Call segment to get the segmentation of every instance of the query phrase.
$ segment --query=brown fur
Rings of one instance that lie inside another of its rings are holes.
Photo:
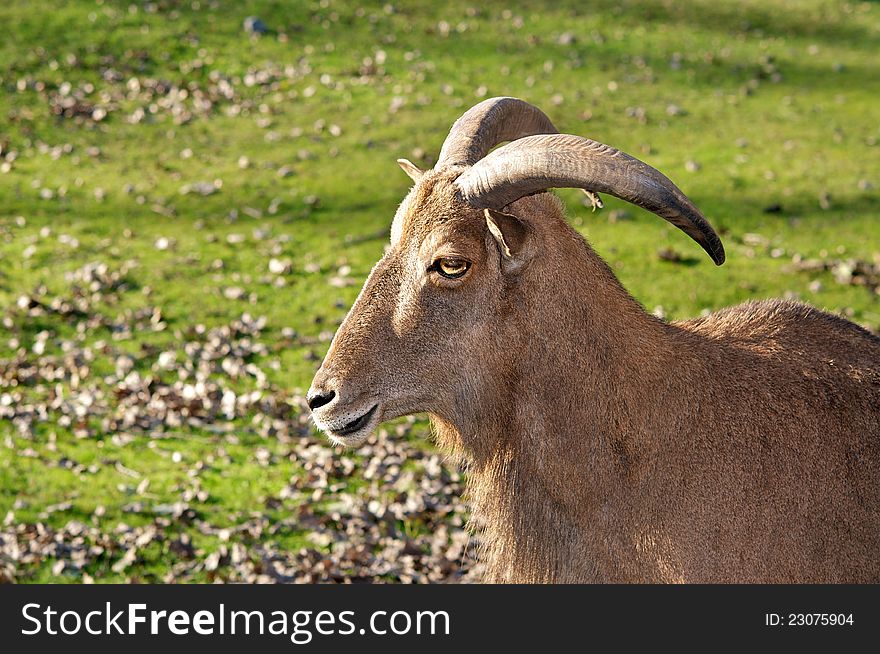
[[[415,412],[429,412],[439,444],[467,461],[470,501],[483,539],[488,581],[537,582],[880,582],[880,340],[853,324],[798,303],[770,301],[745,304],[696,320],[668,324],[647,314],[578,233],[566,224],[560,202],[548,193],[521,199],[508,209],[526,225],[532,255],[522,268],[511,274],[481,212],[460,202],[451,183],[458,171],[430,172],[420,179],[394,219],[392,248],[379,262],[333,342],[312,388],[336,391],[336,400],[314,412],[319,426],[378,402],[376,422]],[[450,249],[474,262],[459,284],[445,287],[427,270],[435,256]],[[337,442],[356,446],[367,432]]]

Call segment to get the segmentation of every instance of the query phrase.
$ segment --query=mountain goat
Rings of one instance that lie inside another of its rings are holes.
[[[433,170],[424,172],[405,159],[399,163],[415,183],[393,218],[390,249],[376,265],[334,339],[307,397],[316,424],[336,443],[356,447],[380,422],[420,411],[429,413],[438,443],[467,461],[469,497],[480,533],[489,582],[880,582],[880,340],[854,324],[801,304],[781,301],[751,302],[693,320],[667,323],[645,312],[586,241],[566,223],[561,203],[546,190],[559,187],[583,188],[598,203],[598,192],[609,193],[656,213],[695,239],[719,265],[726,256],[718,236],[691,201],[666,176],[622,152],[582,137],[560,134],[540,110],[515,98],[495,98],[476,105],[455,122]]]

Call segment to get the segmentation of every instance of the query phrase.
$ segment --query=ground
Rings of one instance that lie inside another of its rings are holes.
[[[0,8],[0,261],[0,579],[20,581],[456,581],[473,565],[460,471],[432,447],[424,419],[396,421],[358,452],[337,451],[310,426],[302,397],[339,321],[386,243],[391,219],[410,182],[393,161],[402,156],[429,168],[451,123],[470,105],[494,95],[517,95],[542,107],[561,130],[604,141],[665,171],[701,208],[724,239],[729,260],[719,269],[686,236],[650,214],[606,197],[607,209],[593,213],[573,190],[560,192],[575,223],[647,309],[676,320],[756,297],[794,297],[848,317],[872,330],[880,329],[880,227],[877,204],[880,164],[879,4],[873,2],[769,1],[722,3],[707,0],[490,3],[222,2],[215,0],[136,2],[6,0]],[[259,34],[244,29],[248,16],[259,16]]]

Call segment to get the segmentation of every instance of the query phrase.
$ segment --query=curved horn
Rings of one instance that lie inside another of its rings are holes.
[[[572,135],[557,134],[526,137],[503,146],[490,154],[459,176],[456,182],[464,199],[475,207],[500,209],[522,197],[552,188],[579,188],[589,191],[607,193],[649,210],[681,229],[703,247],[718,266],[726,260],[723,245],[712,227],[692,202],[662,173],[629,155],[596,141]]]
[[[558,131],[547,116],[536,107],[524,101],[510,97],[497,97],[480,102],[465,113],[454,123],[443,145],[435,169],[460,165],[470,166],[480,160],[497,144],[537,134],[556,134]]]

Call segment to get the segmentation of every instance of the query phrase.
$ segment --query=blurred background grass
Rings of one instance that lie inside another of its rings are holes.
[[[518,96],[543,107],[561,131],[592,137],[629,152],[667,173],[701,208],[725,240],[729,262],[717,269],[688,238],[656,217],[607,197],[606,210],[592,214],[576,192],[562,191],[571,218],[648,310],[679,319],[752,298],[791,296],[880,329],[878,193],[880,162],[879,6],[875,2],[791,1],[622,1],[389,3],[172,0],[151,2],[6,0],[0,8],[5,34],[0,46],[0,301],[4,317],[0,333],[0,405],[11,406],[0,420],[0,515],[17,547],[42,527],[68,541],[72,519],[103,532],[156,524],[156,510],[184,499],[200,520],[163,525],[174,537],[149,541],[121,565],[126,548],[118,543],[83,559],[65,559],[63,548],[28,557],[5,554],[9,577],[21,580],[223,580],[209,557],[232,543],[330,554],[332,546],[315,542],[309,523],[288,520],[305,505],[319,517],[332,512],[333,496],[362,492],[364,457],[350,454],[351,469],[330,469],[329,494],[315,501],[300,451],[306,442],[329,448],[308,426],[301,399],[334,331],[386,242],[391,219],[410,182],[393,161],[403,156],[429,168],[452,121],[474,103],[497,94]],[[288,429],[261,429],[258,407],[245,406],[232,418],[111,430],[100,411],[71,423],[56,409],[22,418],[20,407],[74,394],[82,384],[106,393],[104,414],[117,410],[120,357],[130,356],[134,371],[171,384],[180,373],[158,359],[165,351],[185,360],[185,341],[239,319],[244,313],[267,318],[258,340],[268,346],[243,357],[266,374],[265,382],[217,368],[209,378],[241,395],[260,388],[289,406]],[[34,302],[76,297],[87,284],[69,276],[92,262],[123,272],[117,285],[99,282],[85,314],[119,316],[131,333],[78,316],[34,309]],[[91,352],[86,383],[70,373],[28,381],[18,370],[62,359],[72,348]],[[286,528],[248,536],[235,529],[255,511]],[[412,451],[424,451],[425,423],[405,421],[396,430]],[[174,569],[180,536],[192,544],[191,565]],[[420,521],[404,519],[399,532],[413,536],[429,528]],[[247,16],[259,16],[256,35],[242,27]],[[149,309],[141,323],[131,315]]]

